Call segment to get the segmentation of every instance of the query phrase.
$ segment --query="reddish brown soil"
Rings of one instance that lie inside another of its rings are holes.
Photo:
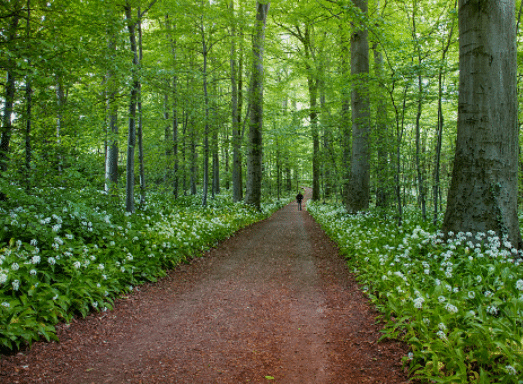
[[[114,311],[94,314],[59,327],[60,343],[35,343],[31,350],[0,358],[0,383],[64,383],[68,384],[137,383],[283,383],[342,383],[346,384],[379,383],[404,383],[408,380],[401,366],[401,357],[407,353],[404,345],[390,342],[377,343],[380,335],[375,319],[377,314],[362,293],[335,247],[306,211],[297,212],[297,206],[294,202],[278,212],[271,218],[243,230],[191,264],[178,267],[158,283],[144,285],[127,297],[117,301]]]

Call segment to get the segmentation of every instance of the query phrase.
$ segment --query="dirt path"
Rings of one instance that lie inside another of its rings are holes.
[[[159,283],[145,285],[126,299],[118,301],[114,311],[95,314],[59,328],[60,343],[36,343],[31,351],[0,359],[0,383],[65,383],[69,384],[106,383],[225,383],[229,384],[244,383],[318,384],[323,383],[407,383],[400,361],[406,350],[401,345],[389,342],[376,344],[380,336],[375,323],[376,314],[359,290],[333,245],[305,211],[298,212],[295,202],[278,212],[270,219],[247,228],[189,265],[180,266]]]

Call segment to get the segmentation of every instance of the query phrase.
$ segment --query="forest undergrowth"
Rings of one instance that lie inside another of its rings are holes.
[[[407,210],[403,226],[398,227],[393,213],[373,210],[365,214],[347,215],[341,205],[309,204],[307,209],[336,243],[347,260],[349,267],[356,275],[363,289],[382,314],[380,320],[385,324],[383,337],[405,341],[411,346],[411,352],[403,359],[413,376],[429,383],[488,383],[523,384],[523,264],[520,253],[505,239],[497,237],[494,232],[480,233],[450,233],[448,238],[436,227],[422,220],[418,210]]]
[[[149,194],[147,204],[131,215],[124,211],[121,197],[116,199],[94,189],[73,190],[58,188],[35,190],[30,195],[21,190],[0,205],[0,353],[16,350],[42,338],[56,340],[56,323],[70,321],[74,315],[85,316],[92,311],[105,311],[111,309],[115,299],[133,290],[134,286],[147,281],[155,281],[176,265],[200,254],[239,229],[269,216],[287,202],[272,199],[263,203],[261,212],[242,203],[233,203],[228,195],[218,195],[203,208],[201,204],[201,196],[189,196],[176,199],[166,194]]]

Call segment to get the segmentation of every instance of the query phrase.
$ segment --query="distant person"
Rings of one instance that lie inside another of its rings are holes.
[[[301,211],[302,209],[302,208],[301,204],[304,197],[301,193],[302,192],[298,192],[297,197],[296,195],[296,200],[298,204],[298,210]]]

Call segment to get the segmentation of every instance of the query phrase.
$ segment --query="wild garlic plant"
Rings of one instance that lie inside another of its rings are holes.
[[[402,340],[411,345],[411,352],[404,358],[414,376],[433,383],[523,383],[523,268],[521,254],[504,238],[500,238],[492,231],[484,233],[444,233],[423,222],[415,210],[407,210],[403,227],[397,227],[393,214],[374,211],[350,216],[338,205],[309,204],[307,208],[332,239],[336,241],[365,292],[383,314],[384,337]]]
[[[283,201],[269,201],[263,204],[264,213],[239,203],[234,205],[227,196],[218,196],[203,208],[198,197],[188,197],[175,200],[163,194],[149,194],[148,205],[132,215],[124,212],[122,207],[100,191],[75,191],[70,193],[66,190],[41,191],[38,195],[9,201],[12,206],[0,206],[0,349],[11,350],[43,337],[49,340],[55,338],[55,325],[61,321],[68,321],[76,314],[85,316],[92,311],[111,309],[115,298],[132,290],[138,284],[164,276],[166,270],[189,258],[199,254],[242,227],[264,218],[282,206]]]

